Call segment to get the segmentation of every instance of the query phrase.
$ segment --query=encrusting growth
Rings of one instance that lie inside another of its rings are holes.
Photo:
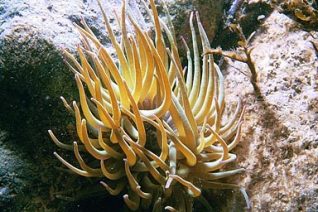
[[[237,158],[231,151],[239,142],[244,108],[239,101],[233,117],[223,124],[222,115],[225,107],[223,77],[219,67],[214,63],[212,54],[200,56],[193,19],[196,19],[202,46],[204,53],[210,48],[208,40],[197,13],[192,12],[190,18],[194,55],[193,59],[186,43],[188,67],[182,67],[171,22],[166,25],[158,16],[154,0],[150,0],[150,7],[144,2],[146,10],[154,25],[155,37],[153,38],[137,24],[132,15],[126,13],[124,0],[119,22],[121,30],[121,41],[117,41],[110,25],[106,14],[99,1],[108,35],[117,54],[118,65],[83,20],[83,27],[77,26],[82,37],[83,45],[77,48],[79,59],[78,62],[72,54],[65,52],[70,69],[74,72],[80,98],[80,106],[74,101],[70,106],[63,97],[64,106],[75,115],[77,132],[80,141],[69,145],[61,142],[49,131],[52,140],[60,147],[66,149],[73,149],[80,168],[73,166],[56,153],[53,153],[63,164],[76,173],[83,176],[105,178],[101,183],[110,194],[115,195],[124,192],[123,198],[127,206],[132,210],[152,207],[154,211],[171,210],[192,211],[192,199],[201,195],[201,188],[212,188],[219,184],[215,180],[242,172],[242,168],[227,171],[222,168]],[[89,154],[99,161],[98,166],[91,167],[82,159],[81,154]],[[127,33],[126,26],[127,17],[134,28],[134,36]],[[147,137],[150,129],[156,135],[152,140]],[[168,38],[169,46],[164,42],[164,34]]]

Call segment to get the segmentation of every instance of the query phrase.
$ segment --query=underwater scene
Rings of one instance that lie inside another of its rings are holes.
[[[78,212],[121,211],[221,212],[266,211],[318,211],[318,3],[314,0],[51,0],[0,0],[0,211],[65,211]]]

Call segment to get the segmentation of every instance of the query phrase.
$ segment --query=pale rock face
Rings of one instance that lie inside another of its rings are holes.
[[[99,35],[104,34],[103,36],[98,36],[102,39],[104,37],[105,31],[103,25],[101,12],[98,6],[97,1],[93,0],[81,1],[83,0],[57,1],[35,0],[25,1],[27,0],[19,1],[15,0],[3,4],[0,14],[0,24],[1,28],[0,33],[0,39],[7,37],[17,37],[20,39],[30,39],[31,35],[36,34],[53,43],[56,47],[73,49],[76,45],[80,43],[79,34],[73,24],[74,23],[79,24],[81,18],[84,18],[92,28]],[[107,1],[103,0],[102,3],[110,21],[113,23],[115,32],[118,28],[115,18],[114,10],[119,15],[122,1],[118,0],[111,0]],[[140,25],[146,27],[146,24],[143,20],[142,15],[139,10],[139,4],[134,0],[128,0],[128,10],[138,21]]]
[[[300,26],[295,22],[279,12],[274,11],[260,27],[256,33],[255,37],[251,44],[254,48],[252,54],[258,73],[260,89],[265,101],[258,101],[253,94],[253,89],[248,79],[239,70],[249,73],[245,64],[228,60],[229,65],[226,71],[227,92],[229,101],[240,96],[247,107],[241,145],[237,150],[239,164],[246,169],[246,173],[237,178],[237,182],[246,188],[251,200],[252,211],[318,211],[318,132],[318,89],[317,54],[311,42],[316,40],[307,32],[302,30]]]

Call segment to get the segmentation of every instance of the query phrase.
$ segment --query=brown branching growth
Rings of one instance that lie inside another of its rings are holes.
[[[231,30],[235,32],[239,37],[238,45],[239,47],[236,52],[232,51],[225,51],[220,48],[212,49],[210,49],[205,53],[210,54],[216,54],[236,60],[240,62],[246,63],[249,67],[250,73],[240,72],[242,73],[250,78],[250,81],[252,85],[257,96],[261,96],[260,90],[258,84],[257,72],[256,69],[255,64],[251,56],[251,53],[253,49],[249,44],[252,37],[253,37],[254,33],[252,33],[246,40],[246,38],[239,24],[231,24],[230,26]]]
[[[281,5],[283,9],[287,12],[292,14],[297,20],[306,26],[317,29],[318,19],[317,1],[313,0],[308,1],[306,0],[287,0]]]

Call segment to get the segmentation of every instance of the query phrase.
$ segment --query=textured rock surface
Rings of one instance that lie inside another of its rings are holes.
[[[176,30],[177,38],[178,40],[180,36],[184,36],[186,40],[190,43],[191,39],[191,34],[189,24],[189,19],[191,11],[198,11],[200,16],[201,21],[204,26],[209,39],[213,39],[217,31],[220,26],[220,23],[224,14],[224,7],[225,1],[221,0],[166,0],[167,4],[169,8],[169,11],[174,18],[174,25]]]
[[[317,54],[311,42],[315,40],[308,32],[302,30],[301,26],[286,16],[275,11],[262,25],[258,30],[251,44],[254,48],[252,55],[258,71],[260,89],[264,99],[260,101],[255,98],[252,87],[248,79],[237,70],[249,73],[245,64],[228,60],[228,67],[226,71],[226,76],[228,99],[232,99],[239,95],[247,107],[241,146],[236,149],[240,165],[247,169],[246,173],[238,177],[237,181],[246,188],[250,198],[253,211],[318,211],[318,205],[318,104],[318,65]]]
[[[73,24],[74,22],[78,24],[83,17],[92,28],[93,31],[100,35],[104,31],[101,13],[96,1],[92,0],[84,1],[80,0],[60,1],[49,1],[41,0],[21,1],[17,0],[9,1],[4,0],[1,6],[0,20],[1,28],[1,40],[3,36],[9,37],[19,35],[20,38],[28,39],[28,35],[31,33],[37,33],[58,47],[74,49],[75,46],[80,42],[78,33]],[[109,16],[111,23],[115,23],[114,12],[120,13],[121,0],[113,0],[107,1],[102,1],[102,3]],[[141,14],[138,9],[138,5],[136,1],[128,0],[129,11],[135,18],[139,20],[140,24],[144,25],[142,21]]]

